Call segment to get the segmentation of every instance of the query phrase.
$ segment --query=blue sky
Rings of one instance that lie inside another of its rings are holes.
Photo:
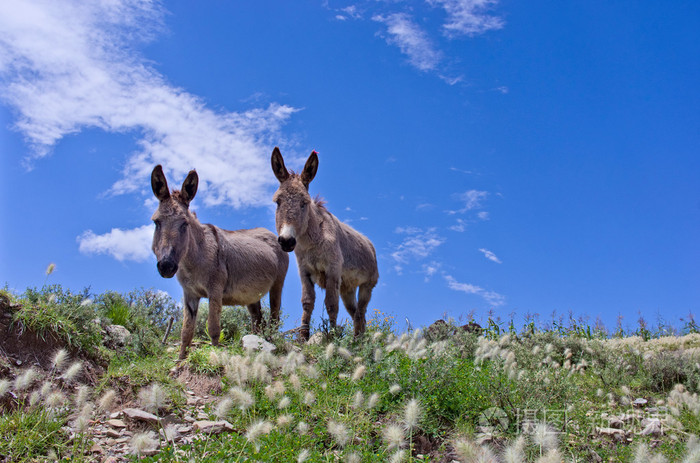
[[[273,146],[280,146],[289,167],[299,170],[312,149],[319,151],[320,166],[310,191],[326,198],[330,211],[368,236],[377,248],[380,280],[369,307],[422,326],[444,315],[485,321],[490,311],[504,319],[538,313],[545,322],[553,313],[598,318],[612,329],[618,316],[633,329],[640,314],[653,324],[659,319],[675,324],[700,308],[700,91],[700,5],[696,2],[521,2],[488,0],[243,2],[157,2],[126,0],[94,2],[21,0],[0,3],[0,155],[3,178],[0,189],[0,282],[17,292],[44,284],[47,264],[57,264],[48,281],[76,290],[90,286],[94,292],[155,288],[181,299],[178,282],[160,278],[150,248],[154,202],[149,179],[153,165],[163,164],[171,186],[179,185],[192,167],[200,174],[200,190],[192,205],[201,221],[230,229],[260,226],[275,229],[271,197],[277,185],[268,162]],[[299,282],[295,263],[289,272],[282,301],[288,327],[295,326],[301,315]],[[323,313],[319,296],[314,319]]]

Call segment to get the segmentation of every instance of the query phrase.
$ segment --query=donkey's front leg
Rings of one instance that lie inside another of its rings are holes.
[[[181,334],[181,347],[179,357],[180,360],[184,360],[187,356],[187,350],[193,338],[196,324],[196,319],[200,298],[192,295],[184,294],[183,323]]]
[[[301,273],[302,293],[302,299],[301,299],[303,310],[301,321],[301,325],[299,333],[299,340],[308,341],[310,332],[310,322],[315,303],[315,291],[314,284],[311,278],[310,274],[302,271]]]
[[[326,274],[326,292],[324,302],[329,318],[329,323],[332,330],[335,330],[337,323],[337,318],[339,310],[340,277],[334,275]]]
[[[222,295],[217,294],[213,295],[209,294],[209,309],[208,324],[207,326],[210,338],[213,346],[218,346],[221,330],[220,320],[222,308]]]

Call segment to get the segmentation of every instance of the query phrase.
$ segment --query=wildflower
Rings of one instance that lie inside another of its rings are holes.
[[[303,401],[304,404],[310,406],[315,402],[316,398],[315,394],[311,391],[307,391],[304,396]]]
[[[422,412],[420,406],[419,402],[414,398],[409,401],[406,406],[404,410],[404,423],[407,430],[411,431],[417,425],[420,418]]]
[[[298,375],[296,373],[292,373],[289,377],[290,384],[291,384],[294,389],[294,390],[298,391],[301,387],[301,382]]]
[[[148,432],[135,434],[132,438],[130,444],[132,454],[137,455],[148,454],[154,452],[158,447],[158,442],[155,438],[155,434],[152,430]]]
[[[61,377],[65,382],[70,382],[76,379],[80,372],[82,368],[82,361],[75,361],[71,366],[67,368]]]
[[[371,394],[367,401],[366,408],[370,409],[374,408],[377,404],[380,398],[379,394],[375,392],[376,393]]]
[[[226,397],[218,403],[215,409],[215,416],[220,419],[221,419],[227,416],[233,404],[233,399]]]
[[[453,441],[453,447],[455,452],[459,458],[463,462],[470,462],[475,461],[478,454],[478,447],[466,438],[460,438]]]
[[[278,408],[280,409],[284,409],[286,408],[290,405],[291,401],[289,397],[285,396],[283,397],[282,397],[278,404]]]
[[[503,459],[505,463],[520,463],[525,461],[525,449],[526,441],[524,436],[520,435],[513,443],[504,450],[503,455]]]
[[[113,407],[116,397],[116,392],[111,389],[106,391],[98,401],[98,406],[101,411],[108,412]]]
[[[265,387],[265,393],[267,397],[272,401],[276,396],[284,394],[285,390],[284,384],[280,381],[276,381],[273,383]]]
[[[167,403],[167,397],[163,388],[158,383],[154,383],[149,387],[142,388],[139,392],[139,401],[141,405],[146,411],[155,412],[165,407]]]
[[[75,399],[76,407],[81,409],[86,403],[89,398],[90,393],[90,389],[87,385],[82,385],[77,388]]]
[[[39,374],[31,367],[22,374],[15,378],[14,387],[15,390],[20,391],[29,388],[34,381],[39,377]]]
[[[361,409],[364,401],[364,396],[361,390],[359,390],[355,393],[353,401],[352,408],[356,410]]]
[[[242,388],[238,386],[235,386],[230,389],[230,394],[233,401],[241,411],[245,411],[253,405],[254,405],[254,400],[253,396]]]
[[[353,374],[351,379],[355,382],[359,381],[364,375],[366,371],[366,367],[364,365],[360,364],[361,365],[358,365]]]
[[[52,363],[53,368],[57,370],[60,370],[68,358],[68,354],[66,350],[62,349],[59,349],[54,355]]]
[[[93,410],[93,405],[88,403],[83,406],[80,413],[74,422],[73,426],[77,431],[81,433],[86,431],[90,422],[91,417]]]
[[[397,384],[394,384],[390,386],[389,391],[393,396],[401,391],[401,386]]]
[[[288,414],[282,414],[284,415],[280,415],[277,419],[277,425],[281,428],[283,428],[289,425],[292,421],[292,416]]]
[[[254,443],[257,449],[259,449],[259,445],[258,441],[261,436],[269,433],[273,429],[273,425],[269,421],[263,420],[259,420],[254,423],[248,428],[246,433],[246,437],[249,442]]]
[[[325,352],[325,356],[327,360],[333,359],[332,358],[335,352],[335,347],[334,343],[330,342],[326,347]]]
[[[307,449],[302,449],[297,457],[297,463],[302,463],[306,460],[307,460],[310,454],[309,450]]]
[[[347,427],[343,423],[337,422],[333,420],[329,420],[328,425],[328,431],[337,444],[341,447],[345,446],[349,438],[349,433]]]
[[[64,394],[59,391],[55,391],[48,395],[45,401],[46,406],[50,408],[57,408],[61,406],[65,403],[66,399]]]
[[[346,360],[349,361],[352,359],[352,353],[347,349],[343,347],[339,347],[338,350],[338,354]]]
[[[396,448],[400,448],[404,443],[404,432],[402,427],[398,425],[394,424],[388,424],[384,429],[382,434],[384,442],[389,450]]]
[[[390,463],[399,463],[405,459],[405,453],[407,453],[403,450],[397,450],[391,457],[389,460]]]
[[[9,380],[5,379],[1,379],[0,382],[0,398],[6,394],[9,389],[10,384]]]
[[[309,425],[305,422],[304,421],[300,421],[297,426],[297,432],[302,435],[307,433],[309,429]]]
[[[533,440],[536,445],[540,447],[540,449],[546,450],[555,449],[557,445],[557,436],[555,432],[545,423],[540,423],[536,424],[533,435]]]

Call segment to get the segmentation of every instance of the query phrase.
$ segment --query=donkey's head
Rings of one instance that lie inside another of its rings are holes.
[[[273,197],[273,201],[277,204],[276,217],[276,227],[278,234],[278,241],[284,251],[289,252],[293,251],[296,245],[297,237],[302,235],[306,232],[309,220],[309,211],[312,200],[308,192],[309,184],[315,176],[318,168],[318,155],[313,150],[305,165],[301,174],[290,173],[285,166],[284,161],[279,148],[275,147],[271,159],[272,170],[281,184]]]
[[[152,249],[157,258],[157,267],[160,274],[166,278],[171,278],[176,274],[180,260],[186,253],[188,248],[190,227],[196,219],[189,209],[189,204],[196,194],[198,186],[198,175],[194,170],[190,171],[183,184],[181,191],[175,191],[171,194],[164,174],[161,165],[157,165],[152,172],[151,181],[153,193],[159,200],[158,208],[152,217],[155,227]]]

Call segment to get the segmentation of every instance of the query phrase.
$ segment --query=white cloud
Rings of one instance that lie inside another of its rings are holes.
[[[480,211],[477,215],[478,218],[482,220],[488,220],[489,218],[489,212],[485,211]]]
[[[437,234],[435,228],[430,228],[425,230],[413,227],[397,227],[396,233],[407,235],[400,244],[396,246],[394,251],[391,255],[395,262],[395,269],[399,274],[403,269],[403,265],[410,263],[412,261],[420,260],[430,256],[435,249],[445,242],[445,239]]]
[[[480,248],[479,251],[483,253],[486,258],[496,263],[501,264],[502,262],[493,252],[483,248]]]
[[[121,179],[114,184],[111,191],[116,194],[139,191],[151,191],[147,188],[150,172],[155,164],[162,163],[169,178],[182,179],[190,169],[196,168],[200,176],[200,189],[204,204],[209,206],[225,204],[233,207],[266,204],[274,179],[269,172],[269,148],[272,137],[297,109],[274,103],[267,107],[241,112],[220,112],[207,108],[200,98],[170,84],[146,60],[134,51],[134,46],[150,39],[162,30],[163,11],[159,2],[144,0],[113,0],[100,2],[36,0],[26,0],[20,2],[0,1],[0,99],[15,110],[18,117],[15,126],[33,147],[35,159],[47,155],[64,136],[92,127],[115,133],[132,133],[139,138],[140,151],[131,155],[126,162]]]
[[[470,190],[457,196],[457,199],[464,202],[464,206],[460,209],[456,210],[446,211],[450,214],[461,214],[469,211],[474,209],[478,209],[482,207],[483,201],[487,198],[489,193],[485,191],[474,190]]]
[[[88,230],[77,238],[80,252],[86,254],[107,254],[112,256],[119,261],[130,260],[141,262],[146,261],[151,255],[151,246],[153,238],[153,225],[149,224],[138,228],[126,230],[115,228],[109,232],[101,235],[96,235],[92,230]]]
[[[404,13],[396,13],[385,16],[381,15],[375,15],[372,20],[385,24],[389,35],[386,39],[387,43],[397,46],[403,54],[407,56],[410,64],[422,71],[432,71],[436,69],[438,64],[442,58],[441,52],[434,47],[424,30],[411,20],[410,16]]]
[[[467,227],[467,223],[464,219],[458,218],[456,224],[449,227],[449,229],[458,232],[463,232],[465,231]]]
[[[450,289],[468,294],[473,294],[482,297],[490,306],[502,306],[505,302],[505,298],[504,296],[492,291],[487,291],[480,287],[472,284],[458,282],[450,275],[445,274],[444,277]]]
[[[502,19],[495,16],[491,16],[485,13],[491,8],[499,2],[496,0],[427,0],[429,4],[436,6],[440,6],[444,9],[448,16],[447,22],[442,27],[446,36],[452,38],[465,35],[472,36],[482,34],[488,31],[502,28],[504,23]]]

